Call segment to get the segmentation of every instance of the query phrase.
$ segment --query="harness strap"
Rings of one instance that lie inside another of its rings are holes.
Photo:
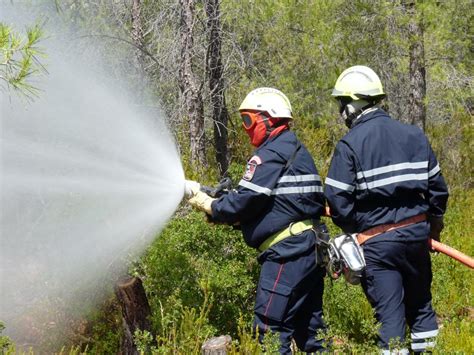
[[[281,231],[274,234],[268,238],[259,246],[258,251],[262,252],[284,239],[291,236],[298,235],[307,230],[313,228],[313,224],[312,220],[303,220],[305,221],[294,222],[290,223],[289,227]],[[294,161],[298,152],[301,148],[301,144],[298,139],[296,142],[295,148],[290,157],[285,164],[284,171],[288,169]]]
[[[391,224],[387,224],[376,226],[365,231],[357,234],[357,240],[360,246],[361,245],[370,239],[381,234],[400,228],[404,227],[421,222],[427,219],[425,214],[420,214],[401,221],[397,223]]]
[[[307,230],[313,228],[313,220],[305,220],[303,221],[290,223],[288,227],[274,234],[268,238],[259,246],[258,251],[262,252],[279,242],[291,236],[298,235]]]
[[[292,154],[288,160],[285,165],[284,171],[286,171],[291,164],[292,164],[296,157],[297,153],[301,147],[301,143],[297,140],[296,144],[295,149]]]

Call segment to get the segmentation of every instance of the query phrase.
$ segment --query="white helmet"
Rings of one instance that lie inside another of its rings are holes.
[[[289,99],[279,90],[273,88],[261,87],[263,88],[258,88],[250,92],[245,98],[239,108],[239,111],[249,110],[264,111],[268,113],[273,118],[288,118],[292,119],[292,108]]]
[[[370,99],[379,100],[385,97],[381,81],[375,72],[367,66],[356,65],[358,66],[353,66],[345,70],[338,78],[331,95],[335,97],[349,97],[353,100],[366,99]]]

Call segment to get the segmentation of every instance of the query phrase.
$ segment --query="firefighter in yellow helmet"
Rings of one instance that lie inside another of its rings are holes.
[[[339,103],[340,113],[350,130],[337,144],[325,183],[325,195],[331,210],[332,220],[347,233],[357,233],[357,238],[364,251],[366,266],[361,282],[363,289],[375,312],[376,318],[381,324],[379,332],[379,345],[384,353],[390,353],[390,343],[398,340],[404,343],[406,323],[410,328],[411,347],[414,352],[422,352],[434,346],[438,330],[435,313],[432,307],[430,290],[432,278],[430,256],[427,240],[428,236],[439,241],[448,195],[448,190],[436,159],[427,138],[418,127],[404,124],[393,119],[377,105],[385,95],[379,77],[372,69],[359,65],[345,69],[337,80],[332,94]],[[408,353],[408,349],[401,348],[398,353]]]
[[[260,252],[258,259],[262,266],[256,296],[254,325],[260,339],[269,331],[279,333],[282,354],[291,354],[290,344],[293,338],[301,351],[316,352],[324,349],[322,335],[325,329],[322,314],[323,278],[325,274],[321,258],[316,252],[317,238],[323,235],[324,229],[318,221],[324,210],[324,202],[320,178],[312,158],[306,148],[289,128],[289,122],[293,117],[290,101],[281,91],[271,88],[258,88],[248,94],[239,108],[243,126],[256,150],[248,161],[246,169],[237,189],[216,200],[199,191],[199,183],[187,181],[186,185],[191,197],[190,204],[205,212],[218,222],[232,224],[239,223],[246,243]]]
[[[354,121],[364,110],[374,106],[382,100],[385,96],[381,82],[377,74],[371,68],[364,66],[354,66],[345,70],[339,77],[332,92],[332,96],[335,97],[339,104],[340,113],[345,122],[347,127],[350,129]]]

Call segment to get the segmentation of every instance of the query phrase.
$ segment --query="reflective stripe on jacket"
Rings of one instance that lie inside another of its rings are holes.
[[[361,232],[377,225],[399,222],[407,218],[426,212],[440,217],[445,212],[448,195],[448,191],[437,160],[426,137],[420,129],[415,126],[404,124],[393,119],[383,110],[373,108],[366,111],[358,118],[353,127],[338,143],[325,182],[325,195],[330,206],[333,221],[346,232]]]
[[[233,224],[239,222],[246,242],[250,246],[256,248],[271,235],[287,227],[290,223],[312,218],[317,220],[323,213],[324,200],[321,180],[313,160],[305,147],[301,143],[297,144],[298,140],[294,133],[290,131],[283,131],[280,135],[270,138],[254,152],[258,162],[253,168],[251,176],[245,175],[237,189],[213,202],[212,208],[215,221]],[[287,161],[294,157],[293,162],[286,168]]]

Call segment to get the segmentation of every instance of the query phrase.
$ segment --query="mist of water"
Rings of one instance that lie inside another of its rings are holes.
[[[8,93],[1,93],[1,196],[0,319],[7,324],[17,321],[32,305],[59,294],[66,300],[84,284],[92,284],[111,271],[113,264],[123,264],[130,253],[142,250],[157,234],[174,212],[183,196],[184,176],[175,144],[166,127],[163,115],[155,111],[151,113],[132,103],[131,96],[105,83],[91,68],[91,58],[64,56],[60,44],[53,52],[47,40],[44,45],[48,51],[48,74],[36,84],[42,88],[39,98],[30,104]]]

